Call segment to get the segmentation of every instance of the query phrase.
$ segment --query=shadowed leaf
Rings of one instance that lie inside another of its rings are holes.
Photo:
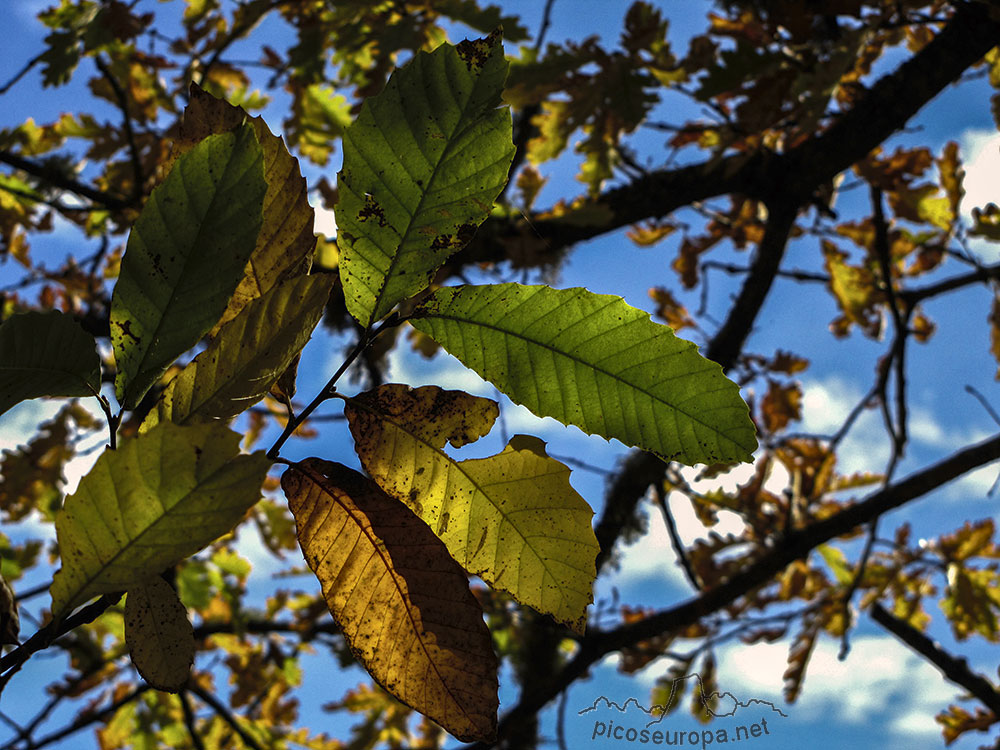
[[[261,297],[254,299],[232,320],[222,327],[213,342],[168,384],[161,398],[142,426],[144,432],[161,421],[168,420],[182,425],[233,417],[261,400],[307,342],[322,314],[334,277],[323,274],[299,277],[281,284]]]
[[[143,584],[128,590],[124,613],[125,636],[132,662],[144,680],[156,689],[175,693],[180,691],[187,681],[195,654],[194,632],[185,608],[174,589],[160,577],[153,577]]]
[[[57,311],[31,312],[13,315],[0,326],[0,415],[21,401],[46,396],[88,396],[98,394],[100,389],[100,362],[94,339],[69,316]]]
[[[496,732],[497,692],[497,661],[479,604],[469,590],[467,577],[425,523],[366,477],[338,464],[311,458],[292,466],[282,477],[281,484],[296,520],[297,534],[305,559],[318,577],[330,610],[359,660],[383,687],[403,702],[438,722],[461,741],[492,739]]]
[[[236,316],[251,300],[262,296],[282,280],[288,279],[306,271],[316,242],[313,229],[314,211],[308,200],[306,181],[301,175],[298,160],[289,153],[281,138],[273,134],[261,117],[248,117],[243,110],[211,95],[192,83],[190,102],[185,110],[180,140],[174,146],[175,152],[185,153],[206,137],[235,130],[245,121],[254,128],[263,156],[263,173],[267,186],[262,205],[262,223],[255,247],[246,266],[243,277],[232,296],[224,314],[211,332],[214,337],[222,325]]]
[[[261,225],[261,209],[266,187],[262,172],[262,153],[251,125],[244,125],[234,132],[210,136],[176,161],[168,177],[152,193],[131,232],[111,302],[111,337],[117,365],[116,393],[124,408],[133,408],[174,359],[195,344],[222,317],[254,248]]]

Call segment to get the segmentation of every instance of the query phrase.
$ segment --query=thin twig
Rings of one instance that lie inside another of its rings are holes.
[[[111,716],[121,708],[152,688],[146,683],[137,686],[118,699],[112,702],[102,710],[78,716],[73,722],[62,729],[52,733],[32,742],[26,750],[38,750],[61,740],[93,724],[103,721]],[[0,750],[13,750],[17,740],[4,746]]]
[[[4,95],[36,65],[41,61],[46,53],[45,50],[31,59],[0,88],[0,96]]]
[[[692,587],[697,591],[702,590],[703,586],[691,563],[679,534],[677,526],[665,496],[659,483],[652,486],[654,501],[660,509],[675,553]]]
[[[4,674],[0,678],[0,692],[10,679],[33,654],[46,648],[56,639],[82,625],[90,623],[121,599],[122,593],[105,595],[89,605],[81,608],[71,615],[61,620],[54,620],[39,630],[26,641],[0,659],[0,671]]]
[[[95,64],[111,87],[123,116],[123,127],[129,149],[131,163],[134,175],[134,182],[132,194],[133,201],[138,201],[142,194],[143,185],[145,181],[140,158],[139,150],[137,146],[129,106],[128,96],[109,67],[104,61],[100,55],[95,55],[94,60]]]
[[[338,369],[317,395],[293,420],[289,420],[280,436],[267,452],[267,457],[274,462],[278,458],[280,449],[297,428],[305,421],[320,404],[334,396],[336,389],[336,384],[353,363],[378,336],[384,331],[401,324],[403,320],[396,312],[385,319],[379,328],[373,334],[366,330],[360,335],[359,340]]]
[[[126,208],[132,203],[125,199],[96,189],[66,176],[51,168],[24,158],[5,149],[0,149],[0,162],[21,170],[47,182],[54,187],[62,189],[90,199],[108,209],[115,210]]]
[[[544,8],[539,32],[536,38],[534,48],[536,52],[541,50],[543,44],[551,22],[551,15],[554,4],[554,0],[547,0]]]
[[[205,750],[205,746],[197,730],[195,722],[195,716],[191,706],[187,691],[181,691],[179,697],[183,714],[185,727],[187,728],[190,737],[195,750]]]

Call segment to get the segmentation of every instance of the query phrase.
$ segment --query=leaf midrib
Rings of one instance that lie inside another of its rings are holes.
[[[157,340],[166,320],[177,303],[174,291],[190,276],[189,269],[197,253],[197,248],[201,246],[208,218],[214,214],[213,210],[219,198],[221,186],[226,182],[232,168],[235,156],[241,145],[249,136],[241,129],[234,139],[223,173],[213,187],[213,193],[192,243],[185,254],[182,268],[171,288],[171,295],[163,309],[157,311],[159,315],[155,329],[149,338],[150,344],[144,349],[132,381],[141,381],[140,377],[148,371],[147,361],[151,352],[155,350]],[[252,169],[258,161],[262,162],[262,152],[258,157],[252,160],[240,178]],[[191,194],[185,183],[184,190],[186,194]],[[183,184],[184,176],[182,172],[179,176]],[[243,200],[240,204],[245,205],[247,201]],[[235,283],[238,288],[240,279]]]
[[[176,509],[182,505],[203,486],[215,478],[224,470],[243,455],[253,454],[238,454],[224,462],[208,476],[200,480],[196,486],[186,493],[168,508],[164,508],[164,512],[158,516],[135,536],[128,540],[112,557],[108,562],[99,566],[94,575],[86,577],[84,585],[77,588],[74,594],[66,600],[72,602],[81,596],[100,576],[104,571],[114,567],[119,559],[127,552],[134,548],[137,542],[145,536]],[[153,496],[157,496],[157,490],[144,484],[144,488]],[[225,507],[211,509],[224,512]],[[92,506],[99,512],[100,508],[96,503]],[[120,497],[116,491],[115,496],[120,504]],[[85,526],[77,529],[86,533]]]
[[[510,331],[495,325],[465,317],[434,312],[425,307],[423,311],[418,311],[413,317],[417,319],[423,318],[428,319],[437,318],[463,324],[474,325],[522,340],[526,343],[548,350],[577,364],[585,366],[649,397],[708,429],[719,438],[723,439],[745,452],[749,451],[715,427],[698,418],[689,412],[640,387],[635,385],[622,377],[590,362],[574,356],[564,350],[518,333]],[[633,321],[624,321],[623,326]]]

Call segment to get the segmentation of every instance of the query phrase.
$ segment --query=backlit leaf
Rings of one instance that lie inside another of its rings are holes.
[[[471,592],[464,572],[425,523],[366,477],[342,465],[311,458],[292,466],[282,477],[282,486],[296,520],[298,538],[306,560],[320,581],[329,608],[359,660],[383,687],[404,703],[429,716],[462,741],[491,739],[496,733],[497,691],[497,661],[479,604]]]
[[[234,417],[262,399],[304,346],[322,315],[334,277],[328,274],[301,276],[274,287],[262,297],[254,299],[233,319],[223,326],[212,343],[169,383],[161,398],[142,426],[144,432],[160,421],[169,420],[181,425]]]
[[[262,206],[266,187],[262,170],[262,153],[251,125],[243,125],[236,131],[210,136],[178,159],[166,179],[152,193],[131,232],[111,302],[111,337],[117,365],[116,393],[124,408],[133,408],[174,359],[195,344],[220,319],[241,278],[260,231]]]
[[[389,312],[397,303],[422,290],[444,260],[467,243],[489,212],[506,179],[513,152],[510,110],[499,107],[507,66],[498,34],[484,40],[468,41],[454,47],[445,43],[431,54],[419,52],[409,64],[395,72],[380,95],[367,99],[343,138],[344,164],[338,183],[340,200],[336,207],[340,269],[348,311],[366,328]]]
[[[676,337],[669,328],[651,322],[647,313],[628,306],[620,297],[594,294],[582,288],[559,290],[544,286],[500,285],[464,286],[437,289],[415,312],[410,324],[429,335],[470,368],[538,416],[550,416],[594,434],[643,448],[664,458],[690,464],[749,460],[756,445],[753,426],[737,386],[726,378],[718,365],[702,357],[693,343]]]
[[[195,653],[195,637],[186,609],[179,599],[177,593],[163,578],[156,576],[128,591],[124,613],[124,631],[132,662],[144,680],[158,690],[178,693],[188,680]]]
[[[29,312],[13,315],[0,326],[0,415],[21,401],[46,396],[88,396],[98,394],[100,389],[100,362],[94,339],[79,326],[69,315],[57,311]]]
[[[267,186],[263,202],[261,229],[254,249],[246,266],[243,277],[229,301],[226,311],[213,330],[212,337],[216,334],[220,326],[232,318],[253,299],[260,297],[280,282],[305,271],[315,246],[314,211],[308,200],[305,179],[301,176],[298,160],[289,153],[281,138],[272,134],[262,117],[248,118],[243,110],[209,94],[192,84],[189,104],[185,110],[180,140],[174,146],[175,152],[187,152],[208,135],[233,131],[246,120],[253,128],[263,153],[263,173]]]
[[[543,441],[527,436],[514,436],[502,453],[485,459],[455,460],[444,451],[446,442],[457,448],[488,432],[497,415],[496,403],[458,391],[444,391],[432,385],[414,389],[391,383],[348,400],[345,411],[364,468],[386,492],[406,504],[443,540],[452,556],[467,570],[496,588],[509,592],[515,599],[553,617],[582,633],[587,605],[591,602],[598,546],[590,524],[594,512],[569,484],[569,468],[545,454]]]
[[[62,564],[51,585],[53,616],[61,617],[74,607],[95,595],[129,590],[194,553],[235,526],[249,507],[259,499],[261,485],[270,464],[262,452],[239,456],[239,435],[218,423],[182,427],[166,422],[140,436],[122,438],[116,451],[106,450],[67,500],[55,523]]]

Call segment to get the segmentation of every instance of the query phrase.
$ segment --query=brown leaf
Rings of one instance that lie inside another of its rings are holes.
[[[668,289],[661,287],[654,287],[649,290],[649,296],[657,304],[655,314],[661,318],[675,331],[688,327],[695,326],[695,322],[691,319],[685,306],[679,303]]]
[[[187,681],[194,658],[195,648],[194,632],[184,607],[173,588],[162,578],[156,577],[139,587],[128,590],[124,614],[125,637],[133,664],[145,681],[156,689],[175,693],[180,691]]]
[[[497,661],[480,606],[469,590],[467,577],[428,526],[366,477],[338,464],[310,457],[292,467],[282,476],[282,486],[297,524],[299,542],[306,560],[320,581],[326,601],[356,655],[375,680],[398,699],[435,720],[461,741],[490,740],[497,734]]]
[[[766,429],[772,433],[782,430],[792,421],[797,421],[801,419],[801,411],[802,391],[800,386],[796,383],[786,385],[770,380],[768,392],[761,401],[762,415]]]

